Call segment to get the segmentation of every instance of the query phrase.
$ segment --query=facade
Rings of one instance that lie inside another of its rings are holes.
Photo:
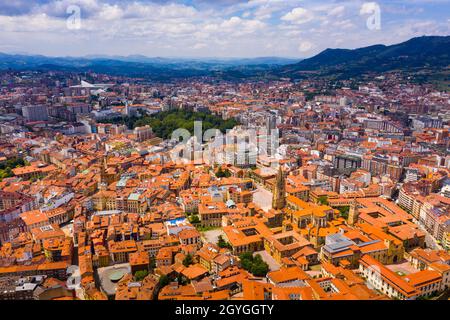
[[[405,300],[414,300],[420,295],[420,291],[416,289],[406,281],[373,258],[366,255],[361,258],[360,263],[359,270],[361,274],[373,288],[382,292],[391,298]]]
[[[47,121],[48,119],[48,111],[47,106],[43,105],[28,105],[22,107],[22,113],[25,119],[30,122],[35,121]]]

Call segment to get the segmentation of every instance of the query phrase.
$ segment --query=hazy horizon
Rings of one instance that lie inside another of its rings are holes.
[[[140,54],[131,53],[127,55],[119,55],[99,54],[75,55],[49,55],[30,52],[16,52],[0,51],[0,54],[14,55],[35,56],[44,56],[50,58],[94,58],[98,57],[103,58],[111,58],[118,57],[122,58],[139,57],[144,57],[150,59],[161,59],[200,60],[221,60],[225,61],[229,60],[248,59],[259,59],[272,58],[276,59],[297,60],[307,59],[308,57],[300,58],[302,57],[276,56],[251,56],[245,57],[241,56],[231,57],[209,56],[151,56]]]
[[[151,56],[135,53],[131,53],[127,55],[99,54],[75,55],[50,55],[28,52],[14,52],[0,51],[0,54],[31,56],[41,56],[49,58],[68,58],[91,59],[96,59],[107,58],[111,59],[118,58],[127,58],[140,57],[148,59],[186,60],[216,60],[220,61],[243,60],[272,59],[298,60],[302,60],[310,58],[316,55],[316,54],[304,57],[282,56],[250,56],[246,57],[242,56],[229,57],[211,56]],[[362,47],[349,48],[345,48],[326,48],[323,50],[330,49],[345,49],[354,50]],[[398,43],[391,44],[375,43],[367,46],[383,45],[387,46],[396,44]],[[449,37],[450,35],[438,35],[441,37]],[[405,40],[406,41],[411,40],[413,38]],[[436,35],[428,35],[431,37]]]

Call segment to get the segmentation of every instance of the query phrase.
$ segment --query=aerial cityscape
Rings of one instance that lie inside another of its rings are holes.
[[[405,2],[268,1],[138,1],[131,4],[123,1],[46,1],[0,3],[0,139],[0,300],[231,300],[450,300],[450,5],[438,0],[434,8],[449,9],[443,16],[426,1],[417,1],[408,8]],[[413,28],[407,28],[408,18],[395,18],[402,10],[415,19]],[[325,29],[317,32],[317,23]],[[290,36],[302,39],[294,43]]]

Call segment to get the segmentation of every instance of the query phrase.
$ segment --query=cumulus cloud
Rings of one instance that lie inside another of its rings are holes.
[[[341,17],[345,12],[345,6],[341,5],[333,8],[329,10],[328,15],[330,16]]]
[[[301,24],[306,23],[310,21],[314,18],[314,16],[312,12],[304,8],[298,7],[299,8],[294,8],[294,9],[283,16],[282,16],[281,20],[287,21],[296,24]]]
[[[265,24],[262,22],[258,20],[248,19],[242,19],[239,17],[234,16],[227,20],[223,21],[220,25],[220,29],[224,31],[234,32],[238,34],[247,33],[253,33],[263,28],[264,28]]]

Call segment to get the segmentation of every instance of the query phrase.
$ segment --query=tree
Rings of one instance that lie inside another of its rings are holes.
[[[183,262],[182,262],[185,267],[187,267],[193,263],[193,259],[191,255],[189,253],[183,260]]]
[[[150,267],[152,269],[156,268],[156,259],[152,257],[153,258],[150,258],[149,268]]]
[[[250,271],[252,267],[252,263],[251,260],[249,260],[243,259],[245,260],[241,260],[241,264],[244,269],[248,271]]]
[[[247,252],[244,253],[240,256],[241,260],[251,260],[252,262],[253,258],[253,257],[251,253]]]
[[[260,263],[253,263],[253,264],[250,271],[253,275],[262,277],[266,275],[269,270],[269,268],[267,264],[263,261]]]
[[[343,207],[338,207],[339,213],[340,211],[340,216],[346,219],[348,218],[349,211],[350,207],[348,206],[341,206]]]
[[[183,286],[189,284],[190,282],[190,280],[183,276],[180,276],[178,279],[178,284]]]
[[[192,215],[190,218],[190,222],[194,224],[200,223],[200,219],[199,219],[198,215]]]
[[[221,248],[229,248],[230,250],[231,246],[228,242],[224,240],[222,235],[219,235],[217,245]]]
[[[240,256],[241,262],[242,267],[246,270],[253,274],[253,275],[262,277],[266,275],[269,270],[269,267],[267,263],[263,261],[262,257],[258,254],[254,256],[250,253],[245,253]]]
[[[159,283],[160,287],[163,287],[169,284],[170,282],[170,280],[168,276],[166,275],[162,275],[159,280]]]
[[[227,178],[231,176],[231,174],[229,170],[227,169],[223,170],[221,166],[220,166],[216,173],[216,177],[219,178],[227,177]]]
[[[136,271],[136,274],[135,272],[134,277],[135,281],[141,281],[145,279],[146,276],[147,278],[148,272],[147,270],[139,270],[141,271]]]
[[[323,205],[328,205],[328,197],[326,196],[321,196],[318,198],[318,202]]]
[[[221,178],[224,177],[225,173],[224,175],[224,171],[223,171],[221,166],[219,166],[219,167],[215,174],[217,178]]]
[[[262,258],[260,254],[256,254],[253,258],[253,262],[255,263],[259,263],[263,262]]]
[[[20,167],[22,167],[28,164],[23,158],[12,158],[0,163],[0,181],[4,178],[6,178],[14,176],[12,169]]]
[[[252,267],[250,272],[256,276],[265,276],[269,270],[268,264],[264,262],[262,258],[259,254],[258,254],[254,256],[253,261]]]

